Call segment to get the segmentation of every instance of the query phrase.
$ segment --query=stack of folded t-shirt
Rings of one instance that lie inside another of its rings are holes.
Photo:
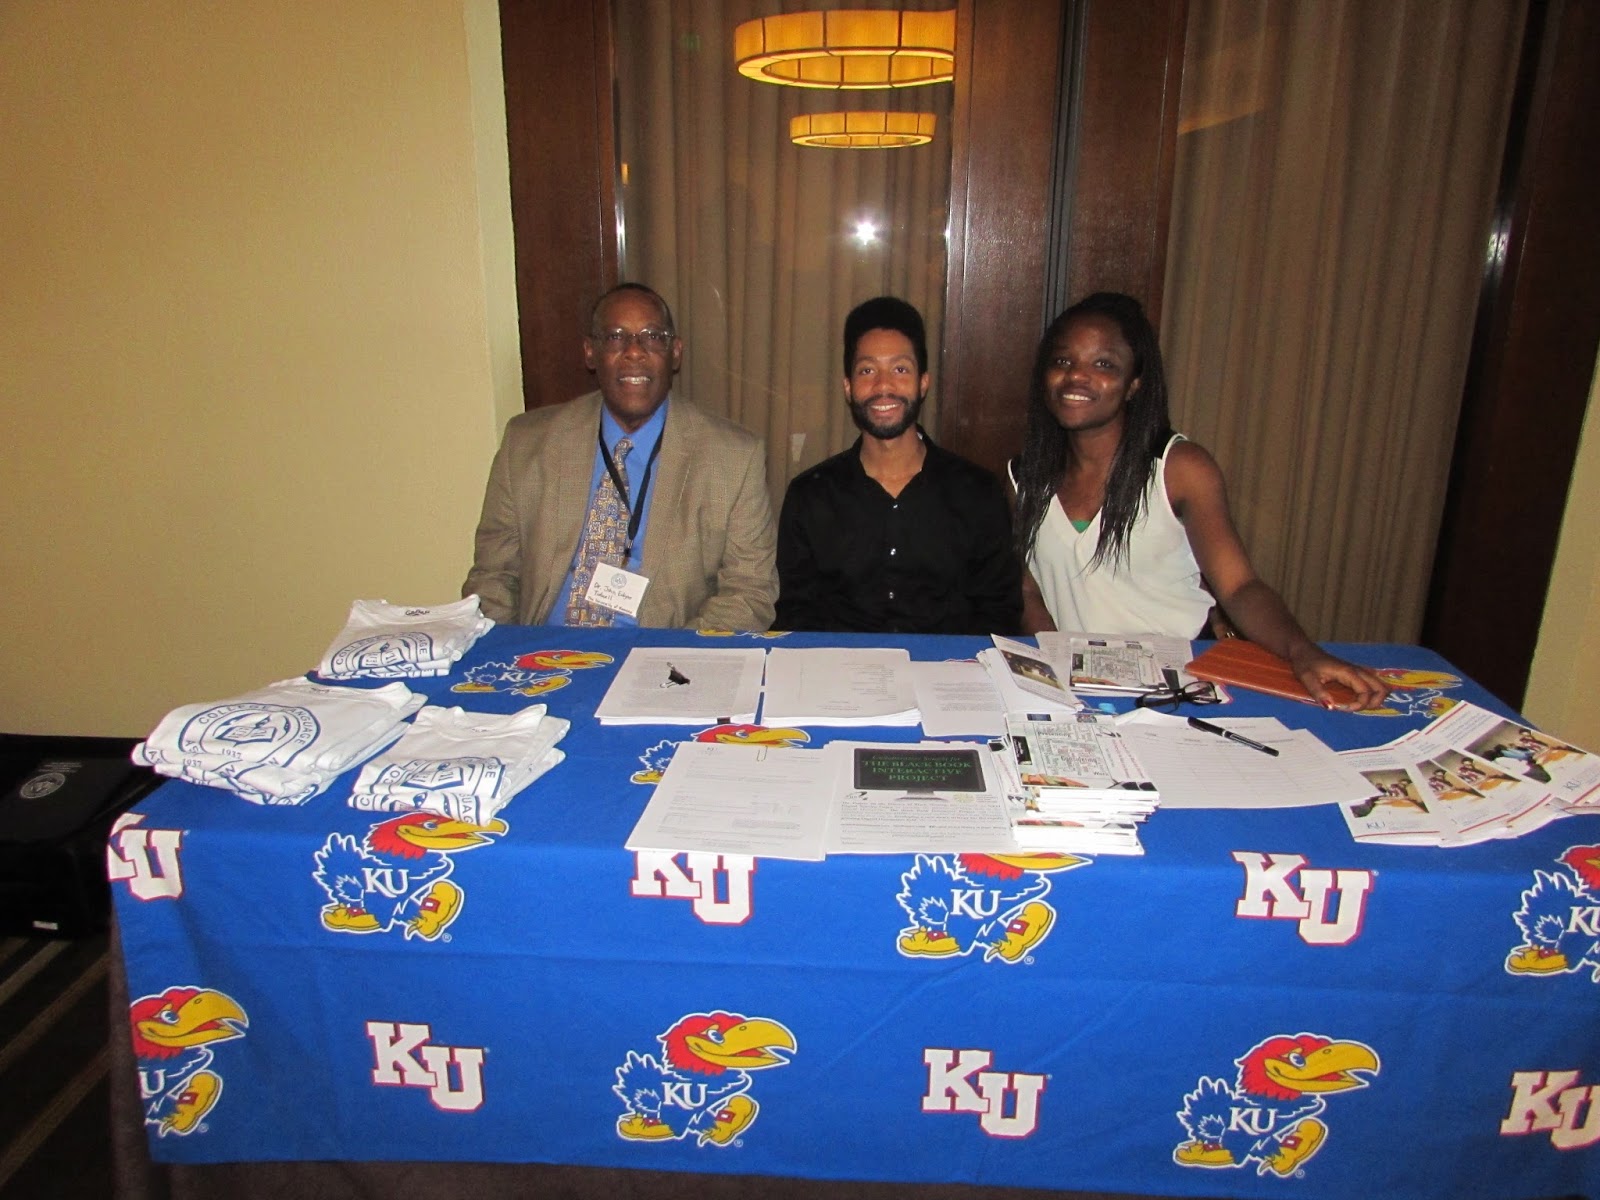
[[[360,810],[385,812],[432,811],[454,819],[481,824],[487,822],[519,792],[566,757],[555,747],[571,726],[567,720],[548,716],[544,705],[535,705],[511,715],[466,712],[460,708],[423,707],[400,740],[366,765],[356,780],[349,803]]]
[[[446,675],[467,650],[495,624],[481,613],[477,595],[471,595],[459,601],[438,606],[397,606],[382,600],[354,600],[346,623],[321,660],[316,672],[322,679],[354,679],[409,678]]]
[[[337,687],[297,678],[275,683],[228,700],[184,706],[170,712],[133,752],[133,760],[168,776],[231,790],[252,802],[264,804],[300,804],[324,790],[330,781],[395,741],[404,730],[403,719],[423,706],[424,698],[397,682],[374,689]]]

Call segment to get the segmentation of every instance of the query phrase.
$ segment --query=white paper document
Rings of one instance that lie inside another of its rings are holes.
[[[689,725],[734,722],[753,723],[759,698],[764,649],[703,649],[676,647],[634,647],[628,655],[597,708],[595,716],[604,724],[648,724]]]
[[[1006,799],[988,747],[979,745],[832,742],[825,749],[836,771],[826,845],[829,853],[1012,853],[1016,851]]]
[[[769,652],[761,723],[768,726],[900,726],[917,724],[918,716],[911,674],[909,652],[903,649],[877,648],[773,649]]]
[[[1465,701],[1444,712],[1423,729],[1409,732],[1381,747],[1346,752],[1340,757],[1358,769],[1369,782],[1369,796],[1341,807],[1352,835],[1357,840],[1461,847],[1493,838],[1515,838],[1569,814],[1595,812],[1600,798],[1600,760],[1577,747]]]
[[[1083,706],[1071,690],[1068,663],[1054,661],[1041,649],[997,635],[992,635],[993,648],[1010,677],[1010,681],[1022,692],[1034,697],[1032,709],[1009,709],[1009,711],[1036,711],[1041,700],[1050,705],[1075,709]],[[986,651],[978,657],[995,674],[994,655]]]
[[[975,661],[911,662],[911,675],[916,705],[920,714],[923,733],[926,737],[969,736],[998,736],[1004,732],[1004,707],[986,669]]]
[[[1064,719],[1083,709],[1083,703],[1068,690],[1056,693],[1050,700],[1035,690],[1024,690],[1019,684],[1010,660],[998,648],[987,648],[978,652],[977,658],[988,674],[1006,712],[1041,716],[1048,719]]]
[[[1600,758],[1527,725],[1506,719],[1475,705],[1465,703],[1454,706],[1417,734],[1443,746],[1458,747],[1516,777],[1536,782],[1547,789],[1555,801],[1570,813],[1600,812]]]
[[[1371,793],[1368,781],[1330,748],[1306,730],[1288,728],[1274,718],[1242,718],[1207,722],[1279,751],[1275,756],[1214,733],[1191,728],[1185,719],[1137,709],[1119,720],[1119,727],[1160,792],[1162,809],[1195,808],[1263,809],[1312,806],[1359,800]]]
[[[1468,844],[1497,837],[1515,837],[1547,824],[1561,816],[1560,810],[1542,784],[1516,770],[1509,771],[1457,748],[1474,740],[1474,733],[1513,724],[1471,704],[1460,704],[1422,730],[1413,731],[1389,744],[1391,749],[1407,757],[1410,773],[1418,782],[1433,811],[1445,819],[1447,833],[1440,845]],[[1493,749],[1481,736],[1476,743],[1484,752]],[[1488,721],[1473,720],[1473,713],[1460,710],[1474,710]],[[1465,720],[1446,720],[1459,712]]]
[[[1369,781],[1369,795],[1361,800],[1340,804],[1341,811],[1355,841],[1423,845],[1460,844],[1461,825],[1450,810],[1437,800],[1425,783],[1416,778],[1407,756],[1393,745],[1346,751],[1340,756]],[[1514,786],[1513,779],[1496,772],[1489,782]]]
[[[1045,631],[1035,637],[1043,654],[1052,662],[1069,666],[1069,686],[1079,693],[1138,694],[1164,690],[1195,682],[1184,668],[1193,657],[1191,642],[1185,638],[1150,634],[1128,637],[1070,631]]]
[[[680,744],[625,846],[631,850],[695,851],[815,861],[823,859],[834,764],[822,750],[688,742]]]

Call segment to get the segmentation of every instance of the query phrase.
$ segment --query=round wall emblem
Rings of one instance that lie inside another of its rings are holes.
[[[45,772],[30,779],[19,788],[21,797],[29,800],[40,799],[53,793],[65,784],[66,776],[58,772]]]

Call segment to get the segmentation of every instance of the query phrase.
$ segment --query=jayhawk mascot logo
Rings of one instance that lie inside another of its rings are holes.
[[[1522,893],[1521,906],[1513,916],[1524,940],[1508,954],[1504,968],[1511,974],[1551,975],[1590,970],[1590,981],[1600,983],[1600,845],[1571,846],[1556,860],[1569,869],[1570,874],[1534,871],[1535,884]]]
[[[613,656],[604,653],[558,649],[532,652],[518,656],[510,663],[488,662],[468,668],[464,682],[454,684],[451,691],[459,693],[489,693],[503,691],[530,697],[549,693],[567,685],[573,671],[603,667],[615,662]]]
[[[767,728],[759,725],[738,723],[723,723],[695,733],[692,737],[694,742],[793,748],[809,742],[811,736],[803,730],[794,728]],[[653,785],[659,783],[680,742],[668,739],[655,744],[638,756],[644,767],[630,776],[630,781],[636,784]]]
[[[1048,874],[1087,865],[1091,860],[1069,854],[1036,853],[1011,855],[965,854],[954,857],[917,854],[912,868],[901,876],[901,890],[896,898],[911,923],[899,932],[896,948],[906,957],[945,957],[966,955],[983,946],[985,961],[1024,962],[1029,951],[1045,938],[1055,921],[1055,909],[1043,901],[1052,889]]]
[[[1262,1041],[1236,1062],[1238,1072],[1233,1086],[1222,1079],[1202,1077],[1177,1116],[1190,1136],[1173,1150],[1173,1161],[1186,1167],[1231,1168],[1255,1162],[1257,1174],[1291,1175],[1317,1153],[1327,1136],[1327,1127],[1320,1117],[1326,1107],[1325,1095],[1366,1087],[1381,1067],[1376,1053],[1366,1045],[1303,1032],[1294,1036],[1276,1035]]]
[[[155,1126],[159,1134],[187,1136],[199,1129],[201,1120],[218,1103],[224,1079],[211,1069],[214,1044],[243,1037],[249,1022],[242,1008],[230,997],[218,991],[177,985],[158,995],[147,995],[131,1003],[129,1013],[132,1045],[138,1066],[145,1125]]]
[[[314,855],[316,867],[313,876],[332,902],[321,909],[321,925],[330,931],[363,934],[403,928],[406,938],[437,939],[459,914],[464,900],[463,891],[448,878],[454,870],[453,854],[487,844],[509,827],[499,818],[482,825],[456,820],[430,812],[411,812],[375,824],[359,844],[353,835],[333,833]]]
[[[663,1141],[697,1137],[697,1145],[727,1146],[756,1119],[760,1105],[747,1094],[753,1082],[749,1072],[786,1065],[797,1046],[793,1033],[776,1021],[719,1011],[687,1015],[658,1037],[662,1050],[661,1060],[629,1050],[624,1065],[617,1068],[613,1090],[627,1110],[617,1123],[618,1136],[628,1140]]]
[[[1429,670],[1390,667],[1376,669],[1376,673],[1393,689],[1378,707],[1361,710],[1362,715],[1387,716],[1419,716],[1430,720],[1443,714],[1458,702],[1443,693],[1461,686],[1461,677],[1449,673]]]

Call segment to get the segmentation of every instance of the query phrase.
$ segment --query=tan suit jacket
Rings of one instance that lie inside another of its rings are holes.
[[[749,432],[674,395],[670,400],[659,455],[649,489],[642,572],[650,581],[638,614],[641,626],[739,630],[769,629],[776,599],[775,532],[767,487],[764,444]],[[532,410],[511,418],[491,468],[475,544],[475,560],[462,592],[479,594],[484,613],[500,623],[539,624],[547,619],[573,558],[587,512],[601,406],[599,391],[567,403]]]

